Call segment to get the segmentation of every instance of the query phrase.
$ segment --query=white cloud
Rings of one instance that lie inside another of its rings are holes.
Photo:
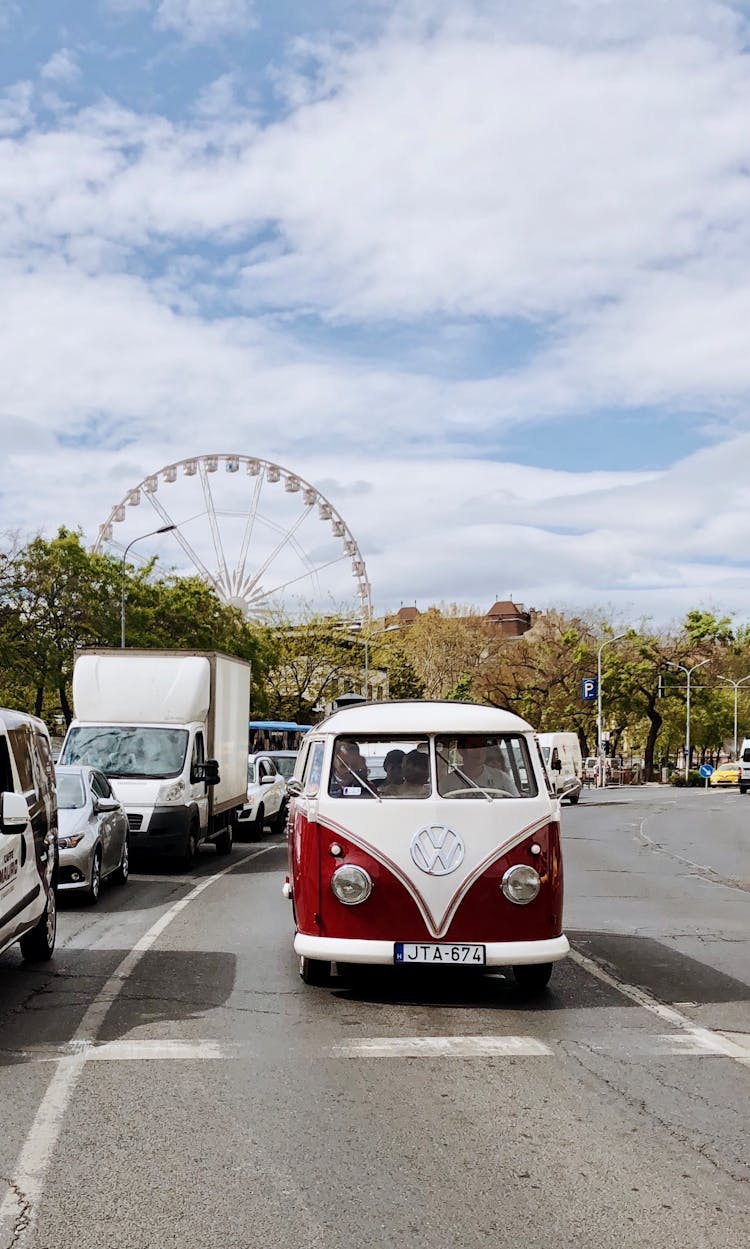
[[[66,48],[62,48],[53,54],[41,68],[40,75],[45,80],[64,85],[73,83],[80,78],[80,69],[75,54]]]
[[[254,0],[160,0],[157,6],[155,20],[157,28],[177,33],[189,42],[201,42],[226,35],[244,32],[256,24]]]

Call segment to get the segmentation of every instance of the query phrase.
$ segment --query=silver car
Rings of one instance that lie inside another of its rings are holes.
[[[59,875],[58,887],[59,891],[81,891],[92,905],[98,901],[102,880],[108,877],[121,884],[127,883],[129,872],[129,848],[127,815],[103,773],[89,765],[69,766],[56,767],[58,819]]]

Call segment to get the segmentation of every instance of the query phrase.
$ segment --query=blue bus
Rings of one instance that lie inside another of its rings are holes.
[[[299,751],[304,736],[312,726],[288,721],[260,720],[251,721],[249,723],[249,753],[256,753],[266,751]]]

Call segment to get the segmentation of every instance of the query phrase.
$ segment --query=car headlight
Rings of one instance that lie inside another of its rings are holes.
[[[345,905],[352,906],[363,902],[371,895],[373,884],[372,879],[364,869],[355,865],[347,864],[340,867],[334,872],[331,881],[331,888],[337,899]]]
[[[508,869],[504,874],[502,880],[502,892],[507,899],[515,904],[522,905],[528,904],[536,898],[541,886],[541,880],[535,869],[529,865],[519,864]]]
[[[75,848],[83,841],[85,834],[77,834],[64,837],[58,837],[58,847],[61,849],[70,849]]]
[[[157,803],[174,803],[180,801],[185,793],[186,786],[182,779],[172,782],[165,782],[160,788],[157,797]]]

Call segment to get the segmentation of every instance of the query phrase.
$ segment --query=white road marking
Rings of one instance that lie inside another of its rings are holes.
[[[421,1036],[401,1037],[397,1036],[354,1039],[333,1046],[331,1051],[335,1056],[356,1058],[371,1057],[444,1057],[551,1056],[553,1051],[548,1045],[532,1037],[526,1036]]]
[[[86,1061],[179,1060],[190,1060],[221,1059],[228,1055],[227,1047],[214,1040],[197,1040],[193,1041],[168,1039],[156,1040],[134,1038],[104,1043],[90,1047],[86,1053]]]
[[[744,1043],[744,1034],[737,1034],[739,1040],[732,1039],[732,1034],[715,1032],[699,1026],[675,1009],[660,1002],[645,991],[618,979],[589,957],[571,949],[568,957],[590,974],[650,1013],[675,1027],[692,1039],[698,1050],[707,1051],[750,1065],[750,1046]]]
[[[88,1048],[95,1040],[109,1010],[139,962],[177,916],[208,888],[245,862],[276,847],[266,846],[240,858],[215,874],[200,881],[187,896],[174,903],[147,931],[120,963],[86,1012],[72,1039],[73,1044],[80,1047],[77,1052],[60,1059],[40,1104],[13,1171],[14,1189],[8,1192],[0,1207],[0,1232],[4,1243],[11,1243],[19,1249],[35,1226],[49,1163],[58,1139],[66,1111],[86,1062]]]

